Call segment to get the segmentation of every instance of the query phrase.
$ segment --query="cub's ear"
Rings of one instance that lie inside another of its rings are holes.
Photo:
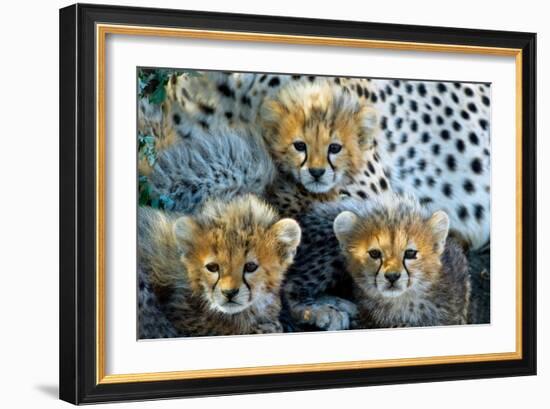
[[[263,102],[260,111],[260,120],[263,126],[273,130],[279,126],[281,117],[285,116],[289,113],[287,108],[280,102],[276,99],[271,99]]]
[[[440,210],[433,213],[433,214],[428,221],[428,223],[434,235],[436,242],[436,246],[435,251],[439,254],[443,253],[445,246],[446,239],[448,234],[450,223],[448,215],[443,211]]]
[[[357,220],[357,216],[353,212],[349,211],[342,211],[335,219],[333,225],[333,229],[336,236],[341,246],[345,245],[350,234]]]
[[[374,138],[378,129],[378,117],[377,112],[373,107],[365,106],[360,110],[359,115],[361,133],[359,136],[359,144],[363,147],[371,147],[373,144]]]
[[[196,224],[191,217],[183,216],[176,220],[173,226],[173,232],[177,243],[180,249],[185,253],[189,248],[195,236],[196,232]]]
[[[284,218],[275,223],[271,228],[275,235],[278,241],[284,245],[291,253],[294,253],[300,242],[301,238],[301,229],[298,223],[293,219],[288,218]]]

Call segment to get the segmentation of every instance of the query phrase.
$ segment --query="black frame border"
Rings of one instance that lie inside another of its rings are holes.
[[[526,375],[536,375],[536,66],[536,34],[530,33],[357,22],[159,9],[77,4],[60,10],[60,280],[60,399],[76,404],[101,402],[318,389]],[[523,233],[522,250],[522,359],[517,360],[363,369],[166,381],[105,384],[96,384],[96,152],[95,23],[120,24],[311,36],[509,48],[522,49],[522,95],[522,229]]]

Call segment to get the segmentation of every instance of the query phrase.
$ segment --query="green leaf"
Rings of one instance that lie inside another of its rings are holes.
[[[149,102],[158,105],[164,102],[166,96],[166,92],[163,84],[158,86],[155,90],[149,97]]]

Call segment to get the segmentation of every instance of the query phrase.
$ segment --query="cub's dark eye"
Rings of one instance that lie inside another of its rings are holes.
[[[302,152],[306,151],[307,147],[305,143],[301,141],[297,141],[292,144],[297,151]]]
[[[404,253],[404,258],[407,259],[416,259],[416,256],[418,251],[416,250],[411,249],[407,249]]]
[[[214,273],[219,271],[219,265],[216,263],[209,263],[205,266],[207,270]]]
[[[369,256],[374,259],[380,259],[382,255],[381,254],[380,250],[375,249],[368,251]]]
[[[342,148],[342,145],[337,143],[331,143],[328,149],[329,153],[335,154],[340,152]]]
[[[256,263],[252,262],[249,262],[244,265],[244,271],[247,273],[251,273],[257,270],[258,266]]]

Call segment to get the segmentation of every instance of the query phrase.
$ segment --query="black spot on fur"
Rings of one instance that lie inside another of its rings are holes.
[[[402,105],[404,102],[404,100],[402,96],[400,95],[398,95],[398,97],[397,101],[399,105]]]
[[[235,98],[235,94],[233,90],[225,83],[218,85],[218,90],[223,96],[234,99]]]
[[[233,113],[229,111],[226,111],[228,112],[224,112],[226,113],[224,114],[227,119],[232,119],[233,115]]]
[[[266,76],[265,74],[261,76],[259,80],[260,83],[264,82],[267,78],[267,74]]]
[[[477,111],[477,107],[474,103],[470,102],[467,106],[468,110],[472,112],[472,113],[476,113]]]
[[[315,80],[315,76],[308,76],[308,80],[311,82],[314,82]]]
[[[207,115],[211,115],[214,114],[215,110],[213,107],[203,104],[199,104],[199,107],[202,112]]]
[[[429,142],[430,138],[430,135],[426,132],[425,131],[422,135],[421,139],[423,143],[425,143]]]
[[[424,159],[420,159],[417,163],[418,167],[419,170],[424,171],[426,167],[426,161]]]
[[[299,80],[301,77],[301,75],[292,75],[292,79],[295,80]],[[339,78],[335,78],[335,83],[339,85],[340,84],[340,80]]]
[[[438,125],[442,125],[444,122],[443,118],[439,115],[438,114],[436,118],[436,122]]]
[[[467,208],[465,206],[461,205],[457,210],[457,214],[460,220],[465,221],[469,216]]]
[[[412,157],[413,159],[416,153],[415,149],[412,145],[411,147],[409,147],[407,154],[408,158],[412,159]]]
[[[407,83],[405,87],[405,89],[408,94],[412,93],[413,88],[411,84]]]
[[[426,95],[426,88],[424,84],[420,83],[417,87],[417,90],[420,96],[425,97]]]
[[[397,118],[395,122],[395,126],[397,129],[401,129],[403,121],[403,119],[401,118]]]
[[[467,179],[466,179],[463,184],[464,191],[470,194],[474,192],[475,192],[475,187],[471,180]]]
[[[423,119],[424,124],[428,125],[431,124],[432,120],[431,122],[431,116],[426,113],[425,112],[422,116],[422,121]]]
[[[356,91],[359,97],[362,97],[363,95],[363,89],[359,86],[357,86]]]
[[[441,93],[443,93],[447,91],[447,89],[446,85],[442,83],[438,83],[437,86],[437,90]]]
[[[483,172],[481,160],[478,158],[474,158],[471,163],[472,172],[473,171],[475,172],[473,173],[479,174]]]
[[[455,171],[456,169],[456,160],[454,156],[452,155],[447,155],[446,159],[446,163],[449,170],[451,171]]]
[[[472,131],[469,135],[469,139],[472,144],[477,145],[479,144],[479,139],[477,135],[473,132]]]
[[[432,153],[435,155],[439,155],[440,151],[440,145],[438,144],[433,144],[431,148],[432,149]]]
[[[369,98],[370,94],[369,90],[365,87],[363,89],[364,96],[367,100]]]
[[[455,121],[453,121],[452,126],[454,130],[458,132],[459,131],[463,128],[462,127],[459,122]]]
[[[465,149],[465,144],[463,140],[461,139],[457,139],[456,142],[456,148],[458,152],[463,153]]]
[[[371,162],[369,160],[367,163],[367,167],[369,171],[373,174],[375,174],[375,169]]]
[[[367,197],[366,193],[364,191],[360,190],[356,191],[357,195],[363,199],[366,199]]]
[[[447,106],[448,107],[445,107],[444,111],[446,116],[450,116],[453,115],[453,109]]]
[[[181,121],[181,119],[180,115],[176,114],[173,115],[173,120],[176,125],[179,125]]]
[[[456,103],[458,104],[459,100],[457,96],[453,91],[451,94],[451,96],[452,100]]]
[[[270,79],[268,83],[268,86],[272,87],[276,87],[280,85],[280,81],[278,77],[274,77]]]
[[[480,204],[476,204],[474,207],[474,215],[476,219],[478,222],[482,220],[483,218],[484,212],[484,208]]]
[[[488,126],[488,122],[484,119],[480,119],[479,122],[480,125],[483,130],[486,130]]]
[[[384,116],[381,118],[380,125],[381,130],[385,130],[387,127],[387,118],[388,117]]]
[[[464,90],[465,95],[469,97],[472,97],[474,95],[472,89],[468,87],[465,87]]]
[[[381,177],[379,180],[379,182],[380,186],[383,191],[387,190],[388,186],[387,182],[385,178]]]
[[[375,184],[373,183],[371,183],[370,187],[372,191],[376,194],[378,194],[378,190]]]
[[[443,129],[440,134],[441,138],[446,141],[450,139],[450,133],[447,129]]]
[[[469,119],[470,117],[470,115],[464,110],[462,110],[461,113],[461,117],[464,119]]]
[[[432,176],[428,176],[427,178],[426,176],[426,184],[430,187],[431,187],[435,186],[436,182],[434,178]]]
[[[441,104],[441,99],[439,97],[435,96],[433,96],[432,99],[433,104],[436,106],[440,106]]]
[[[377,95],[373,92],[370,97],[371,97],[371,101],[374,103],[376,103],[378,99]]]
[[[442,185],[442,191],[444,195],[450,198],[452,195],[452,187],[450,184],[446,183]]]
[[[421,205],[425,205],[429,203],[433,202],[433,199],[429,197],[425,196],[425,197],[420,198],[420,203]]]
[[[407,143],[408,139],[408,137],[406,133],[403,133],[401,137],[401,143],[403,144]]]
[[[249,97],[245,95],[244,94],[241,98],[241,101],[243,105],[251,106],[251,101]]]
[[[491,105],[490,104],[490,99],[486,96],[482,96],[482,103],[487,106]]]
[[[416,101],[412,100],[410,102],[410,108],[413,112],[417,112],[418,110],[418,105]]]

